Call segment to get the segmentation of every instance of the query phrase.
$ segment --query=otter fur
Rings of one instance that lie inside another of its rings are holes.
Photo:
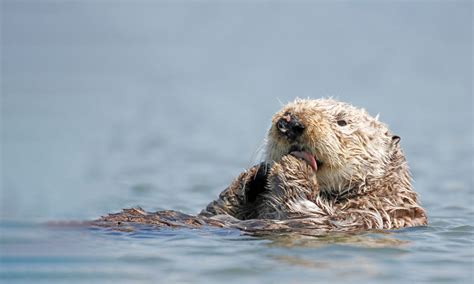
[[[320,232],[339,231],[356,231],[372,229],[394,229],[428,224],[425,211],[419,204],[417,196],[412,187],[408,166],[400,145],[400,137],[391,133],[387,126],[363,110],[342,102],[331,99],[298,99],[285,106],[273,116],[272,123],[267,135],[262,163],[252,167],[239,175],[226,190],[222,192],[217,200],[213,201],[197,216],[186,215],[185,224],[205,224],[222,227],[235,227],[245,231],[256,232],[286,231],[299,230]],[[167,214],[140,212],[144,223],[152,223],[161,217],[182,216],[172,211],[160,211]],[[130,219],[125,212],[110,215],[98,220],[100,224],[110,224],[120,219],[123,223]]]

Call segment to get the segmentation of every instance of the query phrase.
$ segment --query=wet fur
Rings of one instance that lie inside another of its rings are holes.
[[[367,229],[390,229],[427,224],[426,212],[419,204],[416,193],[412,190],[411,179],[406,160],[400,148],[399,137],[392,134],[386,125],[371,117],[367,112],[344,103],[328,99],[318,100],[298,100],[286,106],[273,117],[272,126],[281,117],[289,112],[296,115],[306,127],[302,136],[296,141],[290,141],[281,135],[274,126],[270,127],[265,152],[265,165],[271,165],[264,189],[252,187],[251,182],[262,165],[254,167],[243,173],[220,195],[218,200],[211,202],[201,214],[208,217],[223,214],[230,215],[240,220],[253,219],[265,219],[280,220],[279,224],[293,223],[297,220],[323,231],[339,231]],[[306,163],[288,154],[291,147],[296,143],[323,161],[323,166],[315,172]],[[259,192],[258,197],[251,201],[247,200],[247,195]],[[337,125],[337,120],[345,120],[348,125],[342,126]]]
[[[392,134],[385,124],[372,117],[364,110],[330,99],[298,100],[286,106],[274,115],[264,150],[264,161],[240,174],[228,187],[197,216],[188,215],[173,211],[145,212],[140,209],[129,209],[117,214],[111,214],[96,221],[97,225],[119,227],[130,223],[172,227],[178,226],[193,227],[205,225],[236,228],[254,234],[262,234],[276,232],[295,232],[312,235],[332,231],[354,231],[372,229],[393,229],[427,224],[426,214],[418,201],[417,194],[413,191],[408,167],[399,143],[400,138]],[[275,126],[279,118],[290,113],[297,117],[305,127],[304,132],[295,141],[290,141],[279,133]],[[323,163],[316,172],[306,162],[289,155],[291,147],[296,145],[313,155]],[[343,119],[347,124],[342,126],[337,123]]]

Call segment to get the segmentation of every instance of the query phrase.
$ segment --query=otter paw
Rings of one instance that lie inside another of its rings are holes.
[[[268,181],[268,176],[272,167],[270,163],[263,162],[256,166],[253,166],[257,169],[253,176],[247,178],[246,182],[244,186],[245,190],[246,202],[254,202],[258,196],[265,192]]]

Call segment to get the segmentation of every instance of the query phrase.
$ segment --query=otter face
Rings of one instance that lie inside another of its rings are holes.
[[[365,110],[356,108],[348,104],[329,99],[307,100],[299,99],[285,106],[272,117],[272,125],[268,133],[265,155],[267,162],[280,161],[283,156],[290,153],[307,161],[315,169],[319,185],[321,190],[329,192],[343,192],[362,185],[369,179],[381,177],[385,172],[385,168],[398,141],[393,139],[388,129],[385,125],[369,115]]]

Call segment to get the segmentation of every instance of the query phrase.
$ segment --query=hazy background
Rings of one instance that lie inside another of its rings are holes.
[[[472,49],[472,3],[468,1],[94,1],[2,1],[1,6],[1,98],[0,281],[13,282],[159,282],[193,281],[207,279],[206,283],[239,282],[261,283],[290,282],[348,282],[379,283],[391,280],[399,282],[472,282],[474,223]],[[368,233],[346,238],[338,236],[306,239],[276,238],[254,239],[224,230],[146,230],[128,233],[43,228],[43,221],[88,220],[138,204],[147,210],[174,209],[196,214],[222,191],[240,171],[252,165],[274,112],[296,97],[317,97],[330,96],[363,107],[389,125],[399,135],[413,173],[416,189],[428,213],[430,226],[382,234]]]
[[[238,172],[252,164],[255,151],[261,143],[273,113],[283,104],[297,97],[331,96],[368,109],[373,115],[378,114],[400,136],[416,178],[423,174],[427,186],[448,183],[453,187],[434,190],[418,185],[423,200],[431,200],[430,195],[461,192],[466,197],[468,187],[472,188],[472,75],[472,5],[468,2],[365,2],[359,5],[354,2],[258,1],[109,1],[2,1],[2,110],[2,204],[1,217],[55,219],[93,217],[125,206],[142,205],[147,209],[170,208],[196,212],[225,187]],[[451,171],[450,180],[439,180],[436,175],[440,171]]]
[[[424,182],[417,186],[424,200],[431,201],[432,195],[472,193],[472,28],[472,5],[468,2],[365,2],[359,5],[354,2],[232,1],[221,3],[214,1],[2,1],[2,109],[2,190],[2,218],[25,218],[54,219],[94,217],[125,206],[142,205],[147,209],[170,208],[196,212],[225,187],[238,172],[252,164],[255,151],[261,143],[273,113],[283,104],[297,97],[331,96],[368,109],[374,115],[378,113],[401,138],[416,179]],[[436,177],[439,172],[449,172],[448,179]]]

